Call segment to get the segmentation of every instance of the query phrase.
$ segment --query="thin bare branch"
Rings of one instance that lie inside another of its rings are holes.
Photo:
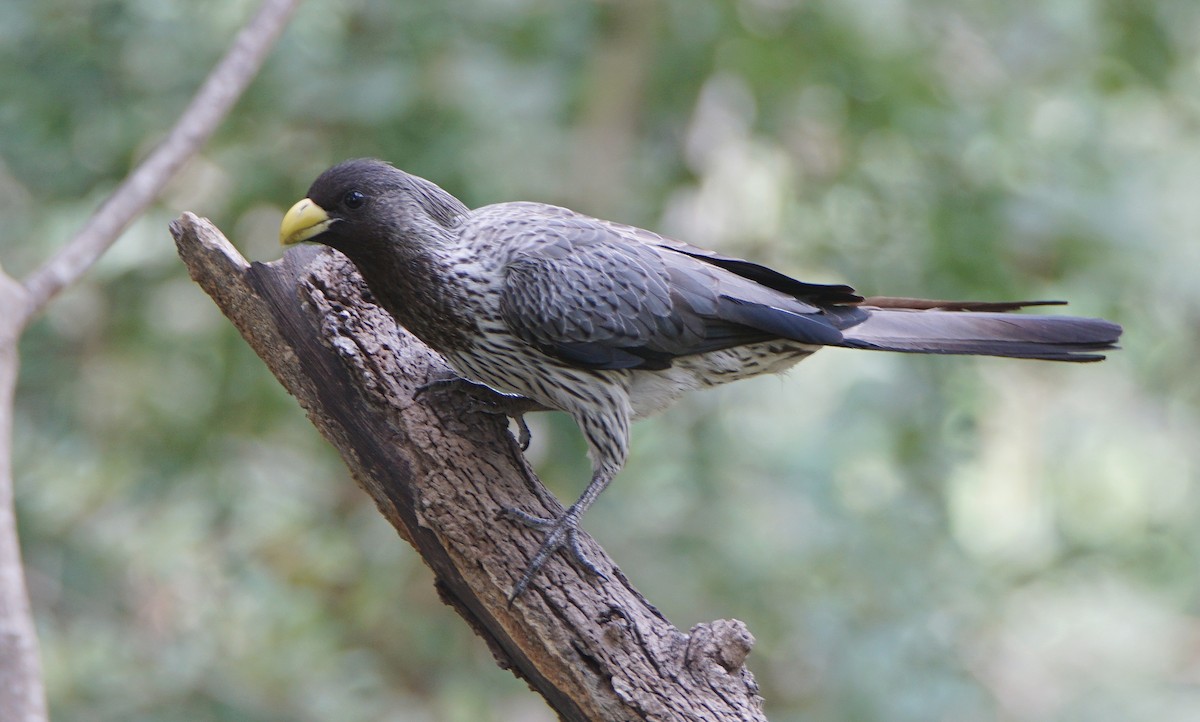
[[[29,295],[21,323],[26,323],[41,310],[52,297],[82,276],[116,240],[123,231],[157,196],[166,182],[202,147],[258,72],[266,56],[285,27],[299,0],[264,0],[255,16],[239,33],[230,49],[209,75],[166,138],[121,184],[67,244],[23,281]]]
[[[17,343],[23,327],[61,290],[78,280],[116,240],[122,231],[152,202],[166,182],[202,147],[259,70],[267,54],[286,25],[299,0],[265,0],[256,14],[237,36],[231,48],[206,79],[164,141],[124,180],[70,241],[20,283],[0,270],[0,720],[15,722],[45,722],[48,718],[37,640],[22,563],[13,502],[11,445],[13,421],[13,399],[18,367]]]
[[[13,498],[11,455],[13,422],[13,401],[18,367],[17,344],[18,326],[12,322],[0,323],[0,719],[15,722],[45,722],[47,712],[37,640],[21,561]],[[0,271],[0,314],[11,310],[15,314],[26,305],[24,288]]]

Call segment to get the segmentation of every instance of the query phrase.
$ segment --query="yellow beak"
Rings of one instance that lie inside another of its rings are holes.
[[[291,207],[285,214],[280,227],[280,243],[284,246],[288,246],[306,241],[326,231],[333,222],[325,210],[308,198],[304,198]]]

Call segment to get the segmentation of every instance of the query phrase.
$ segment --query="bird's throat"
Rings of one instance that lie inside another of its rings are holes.
[[[467,347],[478,330],[474,321],[467,312],[469,290],[456,284],[454,271],[442,260],[425,253],[402,256],[392,251],[352,259],[367,283],[378,304],[387,311],[403,326],[435,350],[444,353]]]

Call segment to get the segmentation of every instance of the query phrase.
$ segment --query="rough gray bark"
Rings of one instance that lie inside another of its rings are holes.
[[[539,544],[536,533],[497,517],[504,506],[547,516],[561,513],[561,506],[530,472],[502,417],[479,412],[472,399],[452,391],[413,395],[422,384],[448,373],[443,361],[363,297],[365,288],[354,269],[340,254],[320,247],[296,248],[278,262],[248,264],[213,225],[186,213],[170,227],[188,270],[307,412],[311,421],[342,455],[355,478],[402,537],[412,544],[430,567],[442,599],[459,613],[489,646],[499,664],[526,680],[564,720],[764,720],[755,682],[743,665],[754,640],[742,622],[723,619],[680,632],[634,589],[593,540],[582,535],[587,552],[609,579],[589,578],[558,554],[511,607],[505,598]]]

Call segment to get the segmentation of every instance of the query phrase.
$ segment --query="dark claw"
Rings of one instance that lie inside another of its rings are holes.
[[[413,395],[414,399],[419,399],[427,393],[458,389],[468,397],[470,409],[474,412],[495,415],[502,414],[514,419],[518,426],[518,443],[522,451],[528,450],[531,440],[531,432],[524,418],[524,413],[543,408],[535,402],[520,396],[503,394],[488,387],[457,376],[449,376],[432,380],[417,387]]]
[[[520,414],[512,417],[517,424],[519,429],[518,440],[518,444],[523,452],[528,450],[531,442],[531,433],[529,427],[524,418],[524,414]]]
[[[532,515],[516,509],[506,508],[502,513],[509,518],[530,527],[546,532],[545,538],[510,594],[508,600],[510,605],[526,590],[533,579],[553,554],[560,549],[568,549],[575,562],[588,573],[602,580],[608,579],[587,556],[583,550],[578,535],[578,516],[573,507],[557,518],[545,518]]]
[[[427,393],[433,391],[440,391],[459,384],[466,381],[458,377],[450,376],[451,377],[438,378],[422,384],[416,388],[413,395],[414,399],[419,399]]]

